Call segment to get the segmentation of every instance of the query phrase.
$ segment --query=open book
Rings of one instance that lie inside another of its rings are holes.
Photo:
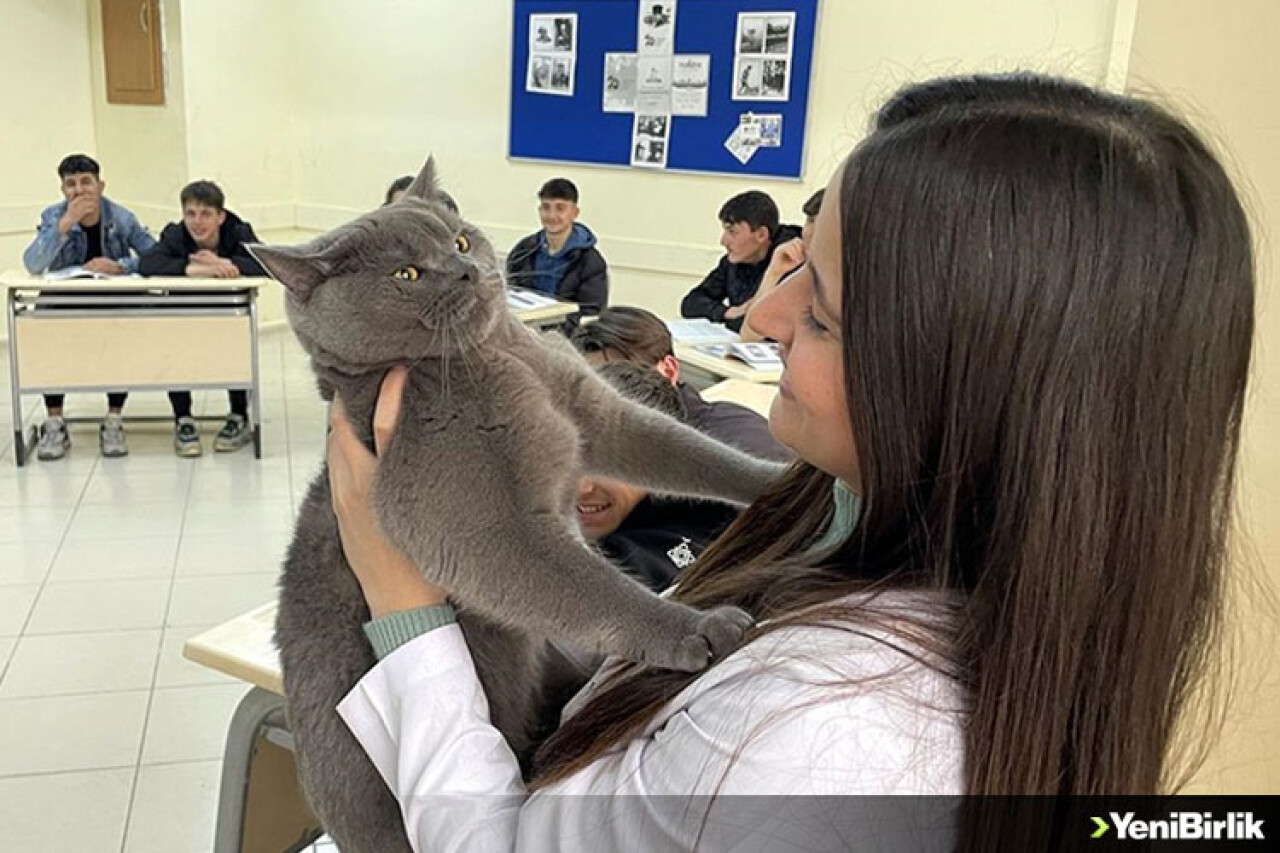
[[[107,280],[117,277],[87,269],[82,266],[72,266],[57,270],[45,272],[43,278],[49,281],[61,281],[75,279],[88,279]]]
[[[506,295],[508,308],[515,311],[535,309],[558,305],[558,300],[535,291],[525,290],[508,289]]]
[[[727,344],[739,342],[738,334],[718,323],[714,323],[704,318],[678,320],[664,320],[675,342],[696,346],[711,344]]]
[[[761,370],[781,370],[783,366],[780,356],[778,344],[765,342],[749,343],[738,342],[729,344],[710,344],[696,347],[699,351],[719,357],[732,358],[742,361],[754,369]]]

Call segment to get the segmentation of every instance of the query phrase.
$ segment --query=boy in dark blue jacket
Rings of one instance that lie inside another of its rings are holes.
[[[596,247],[596,238],[589,228],[578,221],[578,189],[569,179],[555,178],[546,182],[539,190],[539,215],[543,229],[518,242],[506,257],[507,284],[536,290],[579,304],[583,316],[596,316],[608,303],[608,281],[607,264]]]

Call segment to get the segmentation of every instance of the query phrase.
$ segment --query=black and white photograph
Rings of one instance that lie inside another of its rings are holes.
[[[765,19],[765,30],[764,53],[780,56],[790,56],[792,36],[795,22],[795,17],[793,13],[788,15],[772,15]]]
[[[653,168],[664,168],[666,164],[670,117],[666,115],[651,115],[637,114],[634,121],[632,148],[632,165]]]
[[[604,67],[603,112],[632,112],[636,110],[637,90],[637,55],[632,53],[606,53]]]
[[[738,27],[737,54],[760,54],[764,52],[765,42],[766,19],[764,17],[743,15],[738,16]]]
[[[710,55],[679,55],[674,58],[671,87],[671,112],[676,115],[705,117],[708,113],[708,99],[711,59]]]
[[[552,56],[541,54],[530,54],[526,85],[526,90],[532,92],[544,92],[550,89],[550,83],[552,67]]]
[[[572,96],[574,89],[574,57],[551,54],[530,54],[529,63],[525,90],[535,93],[563,96]]]
[[[740,56],[737,60],[734,77],[733,100],[760,100],[762,92],[763,59]]]
[[[637,85],[639,93],[656,93],[669,92],[671,88],[672,56],[649,57],[639,56],[637,67]]]
[[[639,19],[637,33],[637,51],[642,54],[671,54],[674,49],[674,32],[676,13],[676,0],[663,0],[659,3],[652,0],[639,0]]]
[[[765,59],[763,63],[761,78],[761,92],[759,97],[763,100],[784,101],[788,99],[788,76],[789,61],[784,59]]]
[[[646,135],[665,138],[667,135],[667,131],[669,123],[669,119],[666,115],[656,116],[647,116],[641,115],[637,117],[635,125],[637,134],[642,134]]]
[[[572,52],[575,48],[575,19],[570,17],[558,17],[554,19],[555,33],[554,43],[556,51]]]
[[[529,39],[531,52],[571,54],[576,52],[577,13],[530,15]]]

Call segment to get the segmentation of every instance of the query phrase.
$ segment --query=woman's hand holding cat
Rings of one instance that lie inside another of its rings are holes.
[[[370,502],[370,493],[378,461],[394,433],[408,374],[405,368],[396,368],[389,372],[382,385],[374,417],[374,435],[377,454],[370,453],[352,428],[339,399],[335,397],[330,410],[330,431],[327,448],[328,472],[333,506],[337,519],[344,553],[356,576],[374,618],[395,612],[444,603],[447,593],[424,580],[415,566],[385,538],[375,519]]]

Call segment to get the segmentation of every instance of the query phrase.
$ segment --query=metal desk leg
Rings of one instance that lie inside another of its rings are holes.
[[[27,454],[27,448],[24,443],[24,437],[19,379],[16,327],[16,298],[14,290],[8,289],[6,303],[11,400],[14,437],[14,453],[16,466],[24,467]]]
[[[322,832],[302,801],[291,759],[291,739],[284,721],[284,698],[256,686],[240,701],[230,723],[225,747],[213,850],[217,853],[293,853],[310,845]]]
[[[261,382],[259,348],[257,290],[253,289],[250,293],[250,307],[252,366],[252,389],[251,422],[253,434],[254,459],[262,459],[261,432],[262,413],[261,406]]]

